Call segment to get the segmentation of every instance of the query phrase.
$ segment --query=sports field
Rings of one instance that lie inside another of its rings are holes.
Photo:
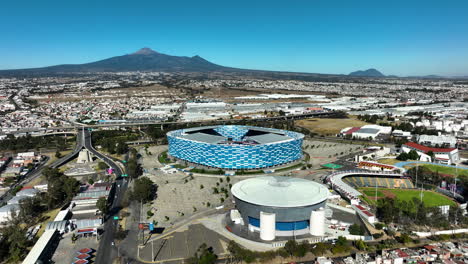
[[[377,199],[390,198],[395,198],[401,200],[407,201],[411,201],[415,198],[420,199],[420,190],[391,189],[379,188],[377,192]],[[444,205],[455,205],[455,202],[443,195],[432,191],[423,191],[422,196],[423,201],[427,207],[432,207]],[[375,188],[360,188],[359,191],[365,195],[364,200],[369,203],[375,204]]]

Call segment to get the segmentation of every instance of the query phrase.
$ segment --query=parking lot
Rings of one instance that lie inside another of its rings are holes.
[[[223,255],[226,251],[226,248],[228,241],[215,232],[206,228],[200,224],[195,224],[190,226],[185,230],[180,232],[176,232],[162,239],[153,242],[149,242],[144,248],[140,248],[139,253],[140,259],[146,261],[159,261],[166,260],[168,261],[173,260],[182,262],[182,260],[193,256],[201,244],[205,243],[209,247],[213,247],[214,252],[219,256]]]
[[[58,264],[69,264],[76,260],[75,257],[79,254],[75,253],[82,248],[90,248],[95,251],[92,253],[91,263],[94,258],[96,254],[96,250],[98,249],[99,242],[94,236],[86,237],[82,237],[75,241],[75,243],[72,243],[71,234],[67,234],[66,236],[61,239],[57,248],[52,258],[53,263]]]

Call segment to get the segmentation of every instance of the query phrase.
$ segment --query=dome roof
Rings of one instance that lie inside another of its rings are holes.
[[[327,199],[329,192],[327,188],[323,185],[306,179],[286,177],[282,176],[266,176],[262,177],[256,177],[241,181],[233,185],[231,189],[232,194],[237,198],[246,202],[259,205],[277,207],[299,207],[313,205],[321,202]]]

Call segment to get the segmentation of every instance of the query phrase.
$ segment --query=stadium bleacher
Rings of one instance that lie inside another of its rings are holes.
[[[357,188],[364,187],[375,187],[375,186],[383,188],[397,188],[410,189],[414,188],[414,186],[410,179],[404,178],[395,178],[379,177],[357,176],[349,176],[341,179],[346,183],[353,187]]]

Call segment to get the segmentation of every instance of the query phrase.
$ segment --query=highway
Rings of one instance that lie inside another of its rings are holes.
[[[127,179],[121,177],[123,170],[118,164],[111,159],[97,151],[92,147],[91,132],[86,128],[81,128],[77,136],[77,142],[79,137],[81,142],[84,142],[84,147],[90,151],[94,155],[105,162],[109,166],[114,169],[114,172],[117,178],[114,184],[115,192],[111,192],[108,199],[111,203],[108,215],[104,225],[104,231],[101,237],[99,247],[96,253],[96,258],[95,263],[100,264],[104,264],[111,263],[118,255],[117,249],[114,245],[114,237],[118,227],[118,221],[113,219],[114,216],[118,216],[121,206],[123,196],[128,187],[128,183]]]
[[[11,186],[9,191],[4,194],[0,199],[0,204],[5,203],[13,197],[13,195],[11,192],[15,187],[20,185],[24,185],[32,181],[38,177],[42,174],[42,170],[46,165],[50,157],[45,157],[47,158],[43,161],[30,172],[25,175],[21,180]],[[76,157],[81,149],[83,148],[83,142],[82,138],[77,138],[76,145],[72,152],[65,156],[55,161],[48,165],[49,167],[53,168],[57,168],[68,162]]]
[[[212,125],[229,123],[234,124],[241,123],[247,121],[255,121],[260,122],[264,121],[287,120],[293,120],[309,118],[318,117],[326,117],[334,114],[331,112],[326,112],[311,113],[303,114],[282,116],[268,117],[253,119],[226,119],[222,120],[188,121],[181,121],[165,122],[150,120],[145,121],[143,120],[122,122],[118,122],[114,123],[112,122],[100,124],[90,125],[85,125],[83,124],[58,127],[50,127],[45,130],[48,131],[54,131],[73,130],[79,128],[90,128],[113,127],[126,127],[137,126],[154,125],[158,125],[185,124],[197,124],[201,125],[208,124]],[[13,134],[20,133],[29,133],[41,131],[44,131],[44,128],[36,129],[29,128],[22,130],[17,131]],[[41,136],[49,134],[47,133],[43,133],[45,134],[35,136]]]

